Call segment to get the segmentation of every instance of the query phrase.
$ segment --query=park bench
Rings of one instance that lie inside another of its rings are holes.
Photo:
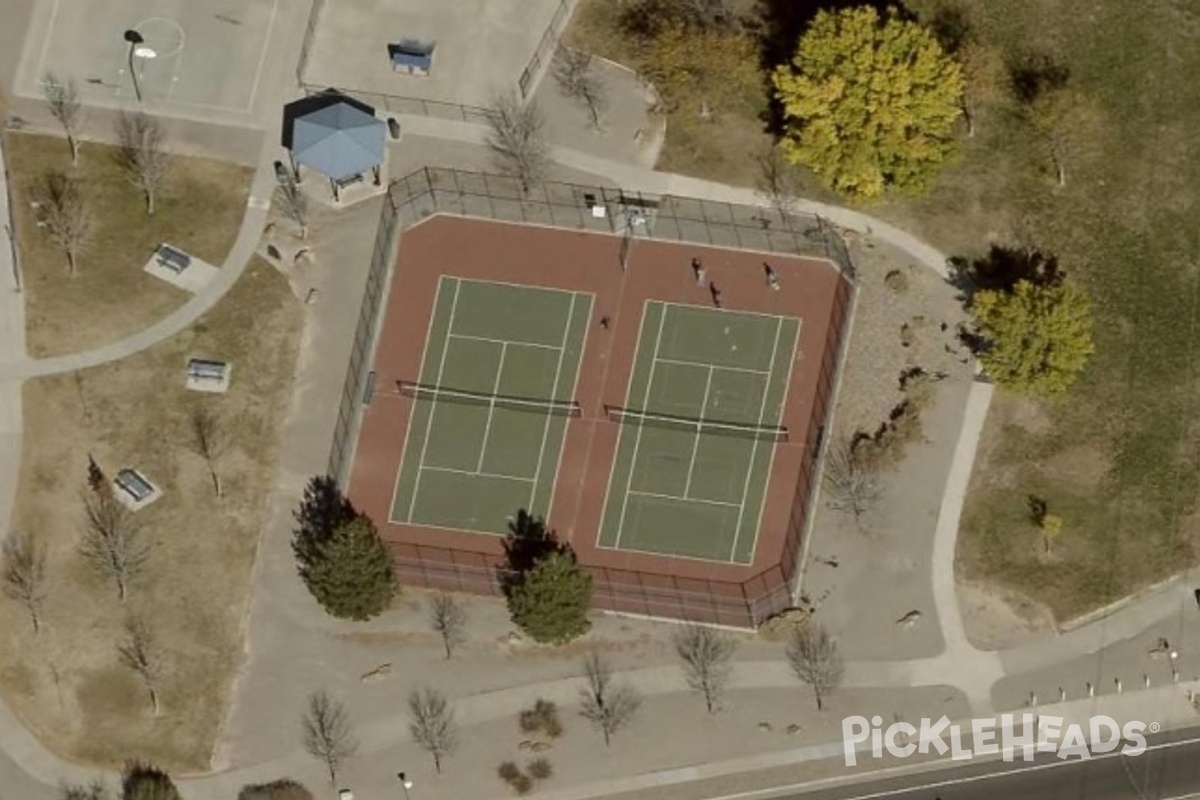
[[[193,380],[202,381],[223,382],[228,378],[229,365],[225,362],[202,359],[191,359],[188,364],[188,377]]]
[[[151,497],[154,493],[154,487],[139,473],[135,470],[126,468],[119,471],[115,480],[116,486],[129,495],[135,503],[140,503]]]
[[[157,250],[156,255],[158,264],[178,275],[188,268],[191,262],[191,256],[179,249],[163,243]]]

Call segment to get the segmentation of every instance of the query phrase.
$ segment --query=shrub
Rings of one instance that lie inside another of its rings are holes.
[[[524,795],[530,792],[533,787],[533,779],[524,774],[519,774],[510,784],[518,795]]]
[[[265,784],[247,785],[239,792],[237,800],[313,800],[313,794],[302,785],[295,781],[287,779],[282,779]]]
[[[528,773],[533,779],[541,781],[550,778],[553,774],[553,767],[547,758],[538,758],[530,761],[527,767]]]
[[[893,269],[886,274],[884,280],[885,287],[894,293],[901,294],[906,292],[909,287],[909,280],[907,275],[899,269]]]
[[[515,762],[511,761],[505,761],[498,766],[497,773],[499,778],[507,783],[512,784],[522,775],[521,771]]]
[[[529,734],[539,732],[550,738],[558,738],[563,734],[563,728],[558,713],[558,707],[554,702],[539,698],[532,707],[521,711],[519,717],[519,725],[521,732]]]

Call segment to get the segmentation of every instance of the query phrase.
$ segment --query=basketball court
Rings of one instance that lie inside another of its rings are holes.
[[[507,521],[520,509],[549,507],[568,418],[580,415],[573,397],[583,343],[591,309],[590,294],[449,277],[440,278],[418,381],[399,384],[395,392],[414,400],[391,508],[390,522],[499,534],[507,532]]]
[[[48,71],[64,79],[76,79],[85,102],[110,106],[135,101],[139,91],[145,103],[170,104],[199,111],[245,114],[253,109],[266,59],[266,50],[279,10],[280,0],[240,0],[235,3],[213,3],[177,0],[40,0],[34,12],[17,80],[17,92],[28,97],[41,97],[41,81]]]
[[[598,544],[603,548],[743,564],[751,564],[776,442],[786,441],[787,430],[779,424],[801,325],[797,318],[721,310],[651,301],[646,303],[625,407],[607,409],[621,427]]]

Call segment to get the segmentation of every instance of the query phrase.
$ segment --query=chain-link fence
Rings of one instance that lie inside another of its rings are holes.
[[[536,85],[538,76],[546,63],[552,59],[559,40],[573,12],[577,0],[561,0],[528,63],[519,78],[518,83],[521,99],[528,99]]]
[[[802,540],[811,516],[812,482],[817,475],[831,396],[854,296],[854,269],[845,247],[833,228],[819,216],[799,215],[712,201],[654,195],[575,184],[548,183],[524,194],[514,178],[443,168],[425,168],[392,182],[386,195],[337,420],[328,471],[345,487],[370,375],[370,366],[388,270],[395,257],[396,246],[404,228],[436,212],[615,234],[630,231],[634,236],[830,259],[847,279],[839,285],[820,369],[816,402],[806,437],[814,446],[804,461],[797,483],[779,564],[745,581],[692,580],[664,574],[589,566],[596,582],[595,606],[609,610],[751,628],[791,605]],[[410,584],[490,594],[499,593],[497,554],[397,544],[396,564],[400,581]]]
[[[487,124],[491,113],[484,108],[453,103],[387,94],[365,90],[323,86],[302,82],[301,86],[306,95],[310,96],[335,91],[365,103],[378,111],[382,110],[391,114],[423,116],[480,124]]]

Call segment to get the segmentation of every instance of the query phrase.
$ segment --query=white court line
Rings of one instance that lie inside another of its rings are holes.
[[[474,477],[494,478],[522,482],[529,482],[531,479],[524,477],[513,476],[500,473],[495,473],[476,471],[471,471],[445,467],[427,466],[422,469],[428,472],[433,472],[448,473]]]
[[[702,428],[698,425],[694,435],[693,449],[685,483],[684,499],[690,499],[690,488],[702,433]],[[708,371],[700,416],[701,420],[706,419],[706,410],[714,372],[714,367],[710,365]]]
[[[697,498],[681,497],[672,495],[634,490],[630,490],[629,494],[647,497],[683,502],[730,507],[732,508],[739,507],[738,503]]]
[[[691,311],[708,312],[723,311],[728,314],[761,317],[776,320],[788,317],[783,315],[739,309],[717,309],[707,306],[667,301],[659,301],[662,305],[681,308]]]
[[[740,535],[744,515],[746,499],[759,444],[757,436],[753,441],[750,462],[747,467],[745,480],[741,497],[741,507],[738,514],[737,525],[730,552],[729,561],[733,561]],[[771,357],[769,362],[773,371],[782,328],[783,317],[776,317],[777,321],[775,336]],[[758,425],[762,426],[770,382],[770,374],[769,372],[767,385],[764,389],[758,417]],[[759,506],[766,502],[766,490],[764,487],[764,494]]]
[[[437,401],[436,397],[430,400],[431,404],[429,416],[419,459],[417,476],[406,517],[406,521],[411,521],[416,500],[418,496],[422,471],[424,470],[427,448],[435,420]],[[461,282],[456,279],[451,279],[456,281],[447,331],[452,330],[457,304]],[[449,341],[447,337],[440,360],[435,385],[440,385],[447,355],[449,348]],[[433,319],[430,327],[432,331]]]
[[[706,368],[718,367],[723,370],[760,375],[770,375],[770,370],[761,370],[749,368],[728,366],[680,359],[665,358],[661,358],[657,360],[661,363],[673,364]]]
[[[604,547],[601,543],[610,514],[610,500],[615,489],[615,473],[620,460],[618,456],[621,451],[621,444],[626,433],[626,428],[620,427],[618,433],[610,466],[610,473],[607,481],[600,527],[595,538],[595,546]],[[635,347],[634,360],[630,367],[630,371],[624,395],[624,406],[631,407],[633,378],[636,373],[638,352],[643,341],[644,327],[648,312],[654,301],[644,300],[642,312],[638,320],[638,330],[635,339]]]
[[[566,346],[572,330],[571,325],[574,315],[574,307],[578,295],[572,295],[566,324],[559,350],[559,355],[551,391],[553,400],[558,398],[558,389],[565,353]],[[547,412],[545,420],[534,479],[527,510],[532,514],[536,513],[533,505],[545,455],[545,448],[551,423],[553,416]],[[550,512],[547,507],[544,513]]]
[[[488,414],[481,444],[481,449],[477,464],[476,474],[481,474],[483,462],[485,457],[496,405],[494,396],[498,394],[508,347],[508,342],[504,342],[501,346],[501,353],[492,391],[493,396],[489,402]]]
[[[791,382],[796,362],[802,359],[802,355],[800,348],[800,339],[803,323],[801,319],[796,319],[796,329],[788,362],[785,380],[783,386],[783,393],[775,419],[776,424],[783,424],[782,416],[788,397],[791,392]],[[764,490],[763,502],[759,505],[755,522],[751,529],[755,531],[755,540],[750,552],[748,563],[753,563],[759,542],[758,533],[766,505],[766,495]],[[775,464],[773,451],[770,459],[764,485],[769,488],[771,484]],[[764,390],[764,395],[770,388],[770,379]]]
[[[46,74],[45,65],[46,58],[52,37],[54,33],[56,23],[60,5],[59,0],[53,0],[52,10],[50,15],[49,24],[44,37],[41,50],[39,56],[36,73],[33,77],[34,82],[40,87],[42,83],[43,76]]]
[[[393,517],[400,488],[400,480],[404,464],[404,460],[407,456],[409,440],[413,427],[412,423],[415,418],[417,405],[414,401],[410,410],[409,423],[406,427],[400,456],[401,460],[397,468],[391,502],[388,513],[388,522],[402,522],[411,521],[411,516],[407,519],[394,519]],[[427,338],[422,353],[417,373],[418,381],[422,378],[426,357],[429,351],[429,336],[439,303],[442,288],[446,281],[454,279],[442,277],[438,283],[433,304],[431,310],[429,327],[426,333]]]
[[[178,82],[178,78],[185,49],[185,34],[182,25],[176,24],[180,32],[180,44],[174,56],[174,65],[169,83],[166,99],[172,102],[174,92]],[[143,65],[146,59],[142,59]]]
[[[622,503],[622,509],[614,548],[619,548],[624,526],[629,496],[632,490],[632,484],[637,464],[637,458],[645,420],[639,420],[625,493]],[[652,360],[649,376],[641,407],[644,408],[649,399],[657,366],[657,357],[661,344],[663,331],[667,314],[666,307],[662,311],[654,349],[651,354]]]
[[[559,346],[530,342],[499,339],[474,335],[462,334],[450,334],[450,338],[465,340],[478,341],[504,345],[509,344],[517,344],[525,346],[555,350],[561,349]]]
[[[279,0],[273,0],[271,11],[262,46],[260,50],[260,57],[257,65],[249,99],[244,109],[245,112],[250,112],[253,108],[266,59],[267,51],[269,47],[277,13]]]

